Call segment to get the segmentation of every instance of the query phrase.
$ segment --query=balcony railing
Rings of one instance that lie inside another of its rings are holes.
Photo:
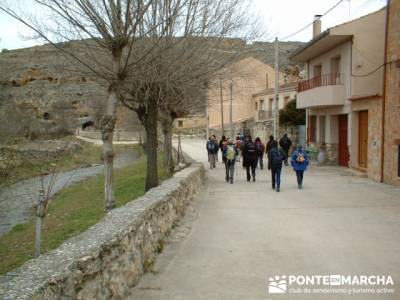
[[[313,78],[299,82],[297,88],[297,92],[301,92],[312,89],[317,87],[333,85],[342,85],[343,83],[343,74],[339,73],[331,73],[333,74],[328,74],[317,76]]]
[[[260,110],[258,112],[258,119],[256,120],[261,121],[269,120],[273,118],[273,113],[272,111]]]

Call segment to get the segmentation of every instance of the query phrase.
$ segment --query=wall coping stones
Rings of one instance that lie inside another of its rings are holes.
[[[0,277],[0,299],[100,299],[121,298],[136,284],[141,274],[146,271],[146,266],[152,263],[159,248],[160,241],[164,238],[184,213],[186,206],[193,198],[204,182],[204,166],[193,162],[190,166],[178,172],[171,178],[165,181],[159,186],[150,190],[143,196],[127,204],[108,213],[104,218],[84,232],[66,241],[58,248],[29,261],[20,267]]]

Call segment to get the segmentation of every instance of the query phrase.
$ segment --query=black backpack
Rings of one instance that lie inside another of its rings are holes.
[[[247,151],[248,155],[252,157],[257,155],[257,145],[253,142],[248,142],[247,145]]]

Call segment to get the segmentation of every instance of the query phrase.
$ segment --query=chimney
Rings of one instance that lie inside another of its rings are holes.
[[[323,16],[319,15],[315,15],[314,17],[313,28],[313,38],[314,38],[319,35],[321,34],[321,17]]]

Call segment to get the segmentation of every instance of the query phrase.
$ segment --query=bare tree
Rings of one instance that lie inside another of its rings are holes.
[[[24,5],[23,1],[1,1],[0,9],[29,27],[37,37],[54,46],[74,63],[77,71],[102,80],[108,92],[105,111],[101,121],[105,175],[105,207],[108,212],[115,207],[113,185],[113,135],[116,119],[116,110],[121,92],[121,87],[127,76],[129,69],[134,68],[141,63],[141,55],[145,56],[148,54],[142,51],[140,55],[134,55],[136,50],[136,44],[139,39],[150,35],[153,29],[152,24],[148,23],[146,15],[152,7],[153,0],[109,0],[105,1],[89,0],[32,0],[40,12],[40,16],[30,15],[17,7],[17,4]]]
[[[60,171],[60,163],[52,163],[49,170],[50,174],[46,172],[42,172],[39,177],[40,185],[39,183],[40,188],[39,189],[37,198],[32,199],[35,210],[36,219],[35,232],[35,257],[39,256],[41,252],[42,228],[44,220],[47,215],[49,207],[53,193],[54,185],[56,182],[57,177]]]
[[[163,33],[152,36],[152,41],[156,45],[144,69],[133,75],[130,95],[123,99],[124,104],[136,112],[146,128],[147,133],[148,175],[146,183],[146,189],[158,185],[156,170],[157,156],[157,118],[160,122],[164,138],[164,151],[166,155],[166,168],[169,173],[173,172],[172,151],[172,126],[175,118],[189,113],[194,110],[205,106],[205,89],[209,76],[237,56],[237,50],[229,37],[234,35],[250,37],[254,32],[255,27],[248,27],[252,30],[245,30],[249,23],[242,3],[245,1],[199,0],[185,2],[179,14],[166,15],[172,20]],[[161,11],[155,18],[165,13]]]

